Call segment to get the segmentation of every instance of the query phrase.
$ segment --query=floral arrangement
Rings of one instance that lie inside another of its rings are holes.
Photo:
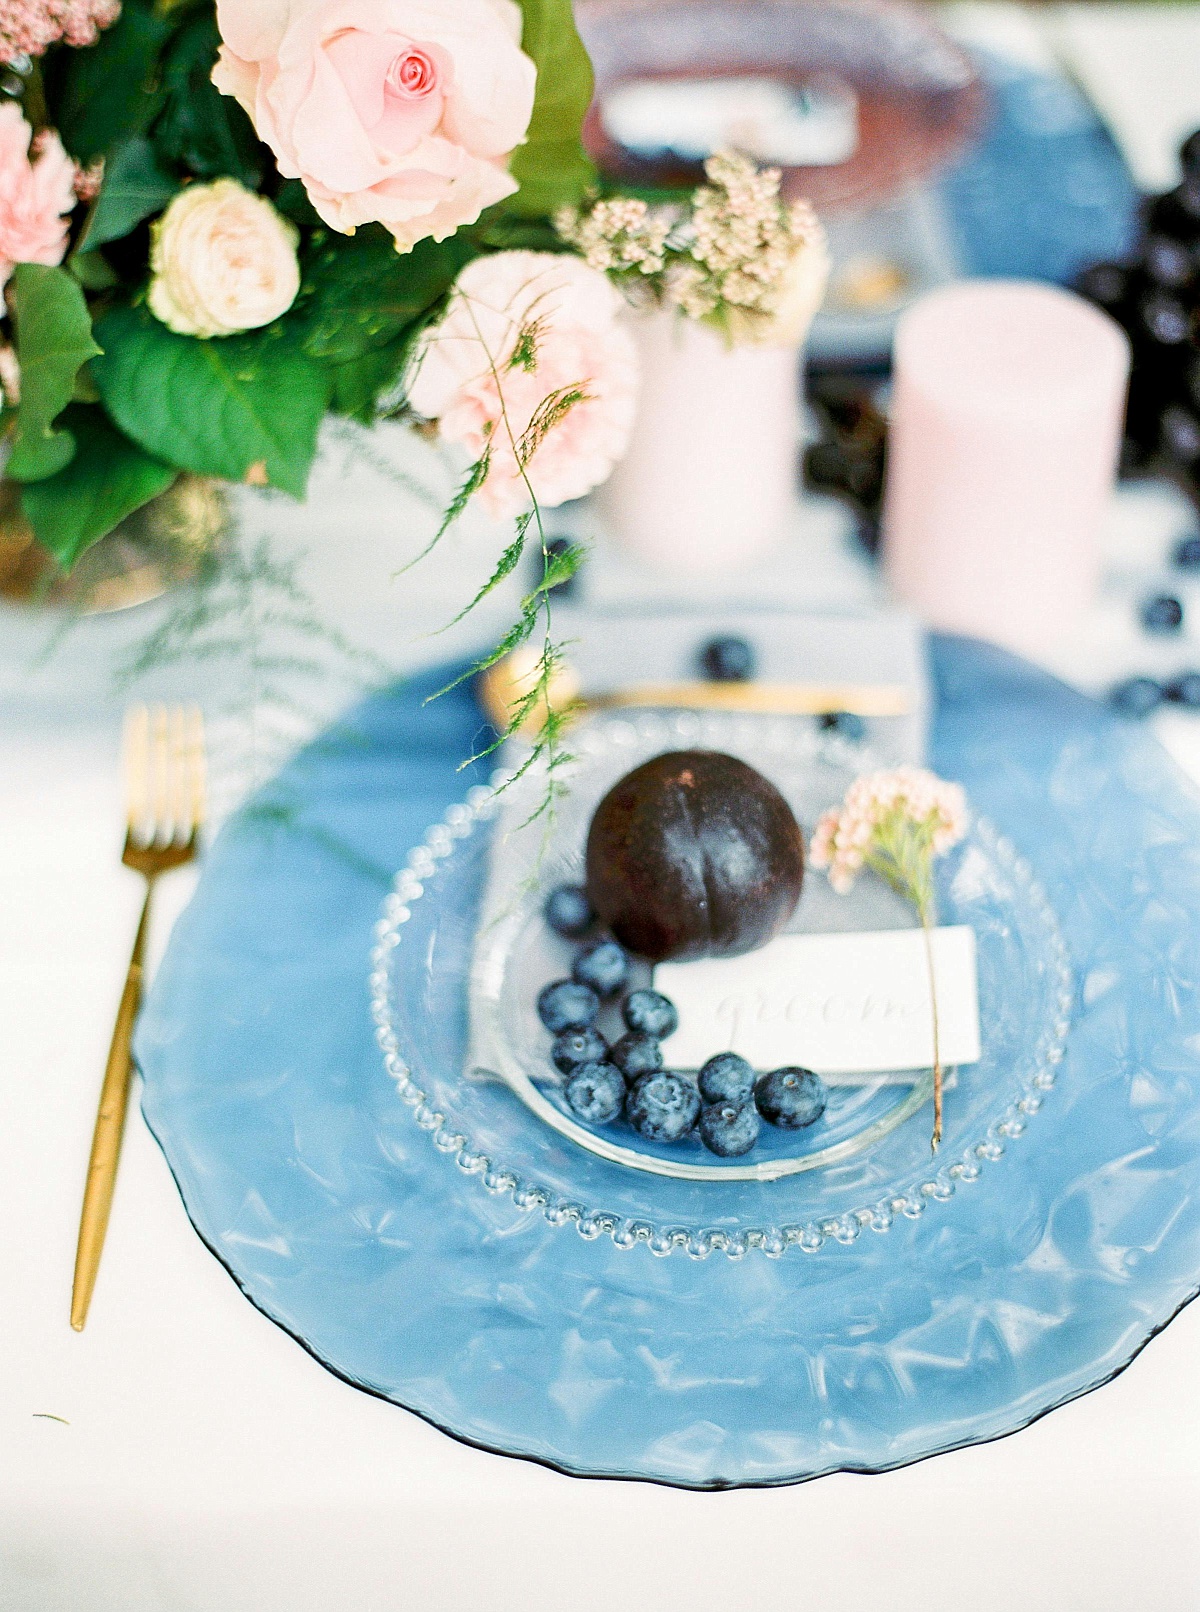
[[[424,327],[443,310],[460,270],[529,240],[563,249],[548,221],[555,208],[580,201],[594,176],[578,138],[591,93],[591,69],[565,0],[219,0],[0,0],[0,262],[6,475],[21,486],[21,506],[41,544],[67,569],[85,549],[184,473],[272,486],[302,497],[323,417],[330,412],[367,422],[404,404],[404,379]]]
[[[852,783],[842,803],[822,814],[812,837],[810,852],[813,865],[827,870],[831,885],[839,894],[848,892],[863,867],[873,870],[915,907],[924,934],[931,995],[934,1063],[934,1116],[932,1148],[938,1150],[943,1127],[943,1078],[938,1037],[937,998],[930,935],[936,919],[933,867],[935,860],[963,838],[969,822],[962,786],[942,780],[927,770],[906,766],[864,776]]]
[[[550,554],[539,508],[583,495],[605,478],[626,448],[636,404],[636,350],[621,317],[626,305],[661,305],[720,329],[729,341],[796,341],[814,312],[827,272],[820,229],[806,205],[782,203],[778,175],[730,154],[709,161],[708,184],[667,204],[602,194],[580,138],[593,78],[568,0],[119,0],[0,0],[0,379],[6,476],[38,541],[65,571],[94,543],[186,473],[303,495],[323,419],[331,413],[364,423],[411,414],[466,468],[437,537],[473,498],[517,526],[481,595],[515,568],[531,527],[542,541],[543,577],[488,664],[547,625],[523,720],[540,710],[542,742],[551,742],[549,590],[578,564],[579,553]]]

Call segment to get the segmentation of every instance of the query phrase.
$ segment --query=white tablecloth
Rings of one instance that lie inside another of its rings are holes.
[[[0,1607],[5,1612],[456,1612],[553,1606],[584,1612],[820,1607],[830,1612],[968,1605],[976,1612],[1184,1612],[1200,1605],[1200,1305],[1183,1314],[1120,1379],[1013,1437],[878,1478],[840,1477],[780,1491],[689,1494],[641,1484],[584,1482],[465,1448],[406,1413],[341,1384],[250,1306],[191,1230],[162,1157],[134,1112],[91,1320],[81,1336],[67,1322],[77,1216],[98,1084],[140,895],[140,882],[117,866],[119,794],[114,751],[121,698],[106,668],[160,616],[156,608],[80,627],[39,668],[31,665],[43,631],[11,609],[0,613]],[[512,599],[497,601],[490,621],[433,642],[421,637],[461,600],[465,575],[487,562],[469,531],[395,583],[390,573],[418,544],[422,519],[402,496],[360,477],[361,505],[319,494],[306,514],[275,500],[254,507],[284,548],[312,548],[306,582],[330,620],[400,664],[448,653],[501,620]],[[1181,505],[1155,493],[1126,494],[1110,532],[1113,587],[1084,641],[1057,647],[1066,669],[1095,684],[1151,656],[1133,624],[1132,599],[1165,576],[1165,553],[1187,521]],[[827,506],[799,522],[793,559],[813,602],[853,602],[871,596],[876,585]],[[187,688],[215,708],[228,695],[219,667],[184,666],[150,681],[153,688]],[[1200,718],[1167,716],[1164,734],[1200,775]],[[163,884],[156,945],[188,890],[183,874]],[[1196,637],[1160,651],[1164,666],[1200,658]],[[618,597],[627,585],[615,573],[595,584]],[[326,699],[347,697],[331,676]]]

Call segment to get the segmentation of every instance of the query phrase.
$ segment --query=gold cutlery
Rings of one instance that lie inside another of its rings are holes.
[[[846,712],[865,717],[904,716],[911,711],[911,691],[899,684],[726,682],[685,682],[636,685],[592,695],[582,694],[578,674],[567,662],[556,667],[548,691],[551,709],[577,718],[607,709],[649,707],[815,716]],[[527,694],[536,673],[537,656],[527,648],[514,652],[482,674],[479,693],[487,715],[500,731],[506,730],[520,700]],[[541,711],[536,705],[518,731],[527,733],[541,727]]]
[[[146,891],[104,1075],[86,1179],[74,1273],[71,1308],[71,1327],[81,1332],[86,1321],[108,1225],[132,1075],[131,1038],[142,997],[144,954],[153,891],[157,877],[196,858],[205,802],[205,758],[202,719],[198,708],[138,706],[127,711],[124,729],[123,760],[126,796],[126,832],[121,861],[146,879]]]

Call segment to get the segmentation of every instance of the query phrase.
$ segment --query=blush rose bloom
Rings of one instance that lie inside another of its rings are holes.
[[[68,157],[56,133],[43,132],[35,143],[34,158],[30,161],[31,128],[17,103],[11,101],[0,104],[0,286],[7,282],[16,263],[35,263],[54,267],[61,262],[66,249],[68,228],[66,216],[75,207],[76,164]]]
[[[275,211],[270,202],[248,191],[235,180],[223,178],[209,184],[192,184],[175,197],[152,231],[150,310],[175,333],[205,338],[223,336],[266,325],[289,309],[299,289],[300,276],[296,250],[298,230]]]
[[[440,438],[464,446],[474,462],[490,447],[490,466],[477,496],[495,518],[514,516],[529,507],[529,495],[513,449],[546,399],[564,389],[580,388],[585,400],[574,403],[531,454],[526,470],[539,503],[551,506],[582,496],[606,478],[627,447],[635,412],[638,374],[636,348],[618,318],[624,302],[605,276],[572,255],[513,251],[477,258],[458,277],[444,318],[426,333],[408,389],[408,402],[418,414],[437,421]]]
[[[315,211],[333,228],[346,233],[377,220],[391,232],[401,252],[428,236],[440,241],[518,188],[507,169],[508,156],[525,137],[532,112],[536,69],[520,48],[521,14],[513,0],[218,0],[218,20],[223,43],[212,77],[218,89],[237,98],[274,154],[281,175],[302,180]]]

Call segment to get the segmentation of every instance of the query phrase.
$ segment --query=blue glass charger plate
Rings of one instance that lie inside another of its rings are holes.
[[[1028,859],[1062,925],[1077,988],[1065,1058],[1034,1126],[946,1201],[898,1217],[890,1230],[769,1257],[668,1259],[549,1223],[438,1154],[384,1074],[367,1004],[367,961],[380,905],[395,870],[467,786],[455,766],[479,735],[480,716],[465,692],[423,705],[445,671],[369,701],[346,730],[311,747],[219,837],[157,977],[138,1034],[146,1117],[168,1158],[195,1228],[253,1302],[342,1378],[410,1409],[463,1440],[583,1475],[634,1477],[693,1487],[788,1483],[838,1470],[879,1471],[1010,1432],[1116,1374],[1198,1290],[1200,1268],[1200,801],[1153,739],[1015,658],[964,639],[932,642],[938,705],[932,760]]]

